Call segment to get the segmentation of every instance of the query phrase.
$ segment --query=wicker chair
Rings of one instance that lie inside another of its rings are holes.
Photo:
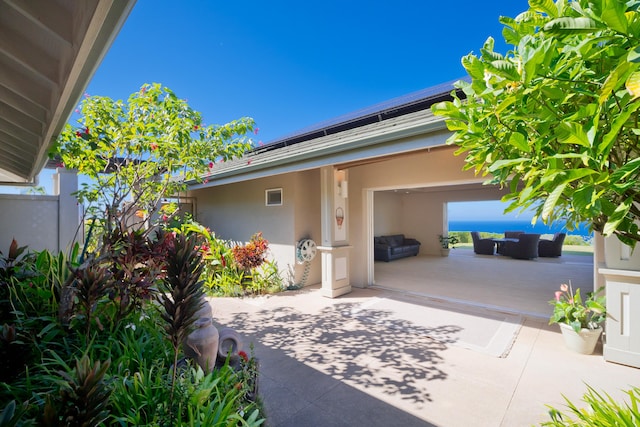
[[[507,238],[517,238],[520,236],[518,235],[524,234],[524,231],[505,231],[504,233],[504,237]]]
[[[503,246],[502,253],[504,255],[519,259],[533,259],[538,257],[538,243],[540,238],[540,234],[523,233],[518,236],[518,241],[506,241]]]
[[[471,234],[473,241],[474,252],[477,254],[492,255],[494,254],[495,242],[491,239],[482,239],[478,231],[472,231]]]
[[[562,246],[566,236],[566,233],[555,233],[552,240],[541,239],[538,244],[538,252],[540,257],[560,257],[562,254]]]

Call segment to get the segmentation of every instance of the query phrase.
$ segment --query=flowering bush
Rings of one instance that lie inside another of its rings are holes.
[[[577,332],[584,328],[591,329],[597,329],[606,317],[605,296],[596,296],[604,289],[602,288],[595,292],[588,292],[585,300],[583,303],[579,287],[576,289],[574,294],[570,281],[569,284],[562,284],[559,291],[555,291],[555,298],[548,302],[554,306],[554,311],[548,323],[564,323],[569,325]]]
[[[268,245],[268,241],[264,239],[260,231],[252,236],[250,242],[243,246],[235,246],[232,250],[233,256],[235,261],[241,269],[248,270],[259,267],[264,262]]]

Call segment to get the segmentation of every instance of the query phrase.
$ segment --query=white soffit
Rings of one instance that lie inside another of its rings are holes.
[[[32,184],[46,163],[48,151],[78,102],[95,71],[135,4],[135,0],[0,0],[0,184],[25,185]]]

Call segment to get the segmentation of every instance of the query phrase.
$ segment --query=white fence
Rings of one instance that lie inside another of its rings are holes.
[[[54,176],[53,195],[0,195],[0,250],[6,255],[12,240],[15,238],[19,246],[28,246],[29,250],[38,251],[46,249],[52,251],[67,251],[73,242],[82,240],[83,230],[79,229],[80,221],[80,209],[76,199],[71,194],[77,190],[77,176],[74,171],[69,171],[61,169]]]

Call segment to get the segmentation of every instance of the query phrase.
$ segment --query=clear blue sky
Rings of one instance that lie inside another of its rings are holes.
[[[526,0],[481,2],[466,0],[434,2],[413,0],[388,3],[335,0],[319,2],[279,1],[213,1],[139,0],[95,75],[87,90],[89,94],[125,99],[144,83],[158,82],[170,88],[202,114],[207,124],[224,123],[243,116],[254,117],[260,130],[257,138],[265,143],[319,122],[428,87],[460,78],[466,74],[460,63],[461,57],[473,51],[477,53],[489,35],[499,42],[498,51],[507,52],[501,36],[502,26],[498,21],[499,15],[514,16],[528,8]]]
[[[419,90],[466,76],[459,59],[471,52],[478,53],[488,36],[496,39],[497,51],[506,53],[499,16],[513,17],[529,8],[526,0],[495,1],[434,1],[402,0],[386,4],[360,0],[311,2],[290,1],[138,0],[87,89],[88,94],[125,99],[145,83],[160,83],[170,88],[202,114],[207,124],[221,124],[245,116],[254,118],[260,131],[254,139],[266,143],[311,125]],[[494,204],[487,204],[487,215],[494,216],[502,210]]]

